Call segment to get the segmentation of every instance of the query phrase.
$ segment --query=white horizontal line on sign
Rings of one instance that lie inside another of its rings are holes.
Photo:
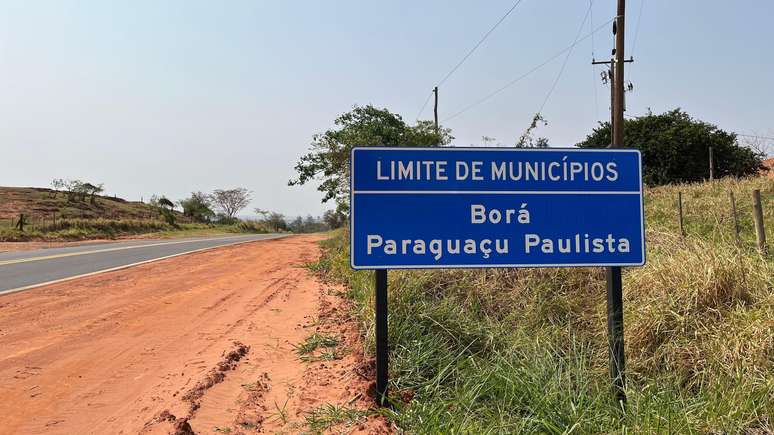
[[[471,191],[463,190],[459,191],[417,190],[395,190],[389,191],[359,190],[351,192],[354,194],[503,194],[508,195],[515,194],[538,195],[628,195],[640,195],[640,191]]]
[[[583,148],[569,147],[529,148],[504,148],[482,147],[457,147],[453,146],[437,147],[413,147],[409,146],[397,147],[381,147],[357,146],[352,148],[352,152],[359,151],[365,151],[367,152],[385,150],[408,151],[472,151],[495,152],[523,152],[527,153],[544,152],[561,152],[592,153],[597,153],[614,152],[618,153],[625,152],[641,154],[639,150],[635,148]]]
[[[353,269],[362,270],[391,269],[464,269],[501,268],[542,268],[549,267],[553,268],[578,267],[592,267],[643,266],[645,263],[643,256],[643,261],[624,263],[620,262],[608,263],[570,263],[548,264],[543,263],[531,264],[455,264],[448,265],[446,264],[430,265],[356,265],[351,261],[350,265]]]

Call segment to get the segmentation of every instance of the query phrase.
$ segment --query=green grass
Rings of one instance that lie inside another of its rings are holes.
[[[47,224],[31,226],[27,228],[22,232],[16,229],[0,228],[0,241],[58,240],[76,240],[96,238],[114,238],[121,235],[129,235],[156,232],[173,232],[175,228],[161,221],[149,220],[120,220],[98,219],[59,219],[55,224],[51,223]]]
[[[672,234],[679,234],[677,203],[678,192],[682,192],[685,231],[687,235],[726,244],[735,244],[733,215],[729,193],[733,192],[736,202],[743,246],[752,246],[755,242],[755,233],[752,215],[753,206],[752,193],[754,189],[760,189],[766,227],[767,241],[774,243],[774,179],[762,177],[748,179],[737,179],[727,178],[713,182],[664,186],[648,189],[645,204],[648,227],[652,230]]]
[[[338,426],[344,426],[348,427],[353,425],[364,419],[368,415],[369,411],[362,410],[329,404],[326,404],[313,410],[305,416],[306,427],[310,433],[323,433],[332,429]]]
[[[290,398],[287,398],[285,402],[281,408],[275,400],[274,405],[276,412],[272,413],[271,418],[281,421],[283,425],[287,424],[289,418],[287,408],[287,404]]]
[[[176,227],[159,220],[135,220],[129,219],[121,220],[99,219],[60,219],[55,223],[34,225],[23,232],[16,229],[0,227],[0,242],[33,241],[61,241],[95,239],[112,239],[123,236],[142,235],[152,238],[173,238],[248,233],[266,233],[270,232],[268,227],[259,222],[245,221],[230,225],[223,225],[192,223],[180,223]]]
[[[624,412],[611,398],[608,365],[604,271],[596,268],[390,271],[389,278],[390,389],[395,408],[386,415],[401,428],[412,433],[768,433],[774,432],[774,257],[760,255],[754,248],[750,193],[755,188],[762,190],[768,235],[774,227],[774,180],[760,178],[648,189],[646,195],[648,262],[645,267],[624,269],[624,293],[628,404]],[[347,233],[341,232],[324,243],[324,256],[312,267],[330,279],[345,283],[364,336],[366,353],[373,352],[373,273],[364,271],[355,272],[349,268]],[[742,245],[735,244],[727,197],[730,189],[735,190],[742,227]],[[677,232],[676,191],[683,191],[688,236],[683,240]]]
[[[310,362],[341,359],[341,353],[337,348],[341,341],[340,336],[332,334],[325,334],[315,332],[306,338],[304,342],[295,346],[295,350],[301,360],[306,362]],[[319,348],[321,352],[317,352]]]

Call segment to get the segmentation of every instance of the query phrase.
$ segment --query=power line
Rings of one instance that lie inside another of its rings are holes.
[[[517,0],[514,4],[482,37],[467,53],[443,78],[436,86],[440,86],[448,80],[459,68],[481,45],[489,36],[515,9],[523,0]],[[417,115],[417,120],[426,107],[430,99],[429,95],[428,98],[425,102]]]
[[[751,134],[745,134],[736,132],[732,132],[737,136],[746,137],[750,138],[761,139],[770,140],[774,141],[774,137],[770,136],[755,135]],[[625,114],[624,116],[631,119],[638,119],[643,117],[646,115],[633,115]]]
[[[598,121],[599,114],[598,107],[598,100],[597,77],[597,70],[596,65],[592,62],[592,81],[594,97],[594,122]],[[590,6],[590,30],[594,28],[593,21],[593,8],[591,8],[593,0],[589,0]],[[591,51],[592,59],[596,58],[595,57],[595,46],[594,37],[592,33],[591,40]]]
[[[630,55],[633,56],[636,46],[640,27],[642,12],[645,1],[646,0],[640,0],[640,6],[638,14],[636,27],[635,34],[633,40],[632,47],[630,51]]]
[[[774,141],[774,137],[770,136],[766,136],[749,134],[745,134],[736,132],[731,132],[737,136],[752,138],[758,139],[762,139]],[[624,116],[631,119],[635,119],[635,120],[643,117],[648,115],[633,115],[625,114]]]
[[[632,44],[632,47],[630,51],[630,56],[634,56],[635,49],[637,44],[638,36],[640,30],[642,13],[645,1],[646,0],[640,0],[640,5],[636,22],[635,32]],[[631,73],[632,69],[627,67],[627,73],[630,80],[631,80]]]
[[[774,140],[774,137],[764,136],[747,134],[735,133],[738,136],[753,138],[770,140]]]
[[[563,62],[559,72],[552,85],[549,91],[543,101],[537,113],[542,113],[544,108],[557,85],[566,67],[568,61],[573,51],[574,46],[576,45],[580,36],[584,26],[588,18],[593,4],[593,0],[589,2],[589,7],[585,14],[582,22],[577,31],[572,47],[568,52]]]
[[[472,49],[451,69],[437,85],[440,86],[461,66],[502,22],[507,18],[516,7],[520,4],[522,0],[517,0],[513,6],[489,29]]]
[[[593,30],[588,34],[579,39],[571,45],[563,49],[520,76],[475,102],[467,106],[461,110],[446,118],[441,122],[445,122],[458,116],[474,107],[479,105],[520,81],[560,56],[570,50],[579,43],[585,40],[612,22],[614,18],[611,18]]]

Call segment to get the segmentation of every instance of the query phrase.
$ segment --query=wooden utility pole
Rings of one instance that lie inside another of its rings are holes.
[[[624,342],[622,289],[622,267],[617,266],[607,268],[606,274],[607,282],[607,301],[608,335],[610,362],[610,374],[613,381],[615,399],[620,402],[626,402],[625,385],[625,365]],[[624,143],[624,70],[625,0],[617,0],[617,13],[614,23],[615,46],[614,57],[611,64],[613,75],[612,85],[613,91],[612,114],[612,133],[611,148],[623,147]]]
[[[439,134],[438,113],[438,88],[436,85],[433,90],[434,96],[434,122],[435,132],[438,137]]]
[[[613,69],[614,76],[613,83],[614,94],[613,107],[613,124],[612,147],[622,147],[624,140],[624,65],[625,61],[624,57],[625,13],[625,0],[617,0],[617,14],[614,23],[615,45]]]
[[[613,381],[615,398],[621,402],[626,402],[625,387],[625,365],[623,323],[622,279],[621,267],[616,266],[606,268],[607,296],[608,339],[610,361],[610,374]],[[625,0],[617,0],[617,14],[613,23],[613,31],[615,38],[615,48],[613,52],[613,58],[609,61],[597,61],[592,58],[592,64],[609,64],[609,73],[607,78],[611,86],[611,143],[608,148],[615,148],[624,146],[624,67],[625,63],[633,62],[633,58],[624,59]]]

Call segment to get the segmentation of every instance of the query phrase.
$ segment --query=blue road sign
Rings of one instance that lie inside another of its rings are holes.
[[[357,147],[351,153],[351,266],[356,269],[508,267],[631,266],[643,265],[645,261],[644,221],[642,191],[641,158],[639,151],[626,149],[395,148]]]

